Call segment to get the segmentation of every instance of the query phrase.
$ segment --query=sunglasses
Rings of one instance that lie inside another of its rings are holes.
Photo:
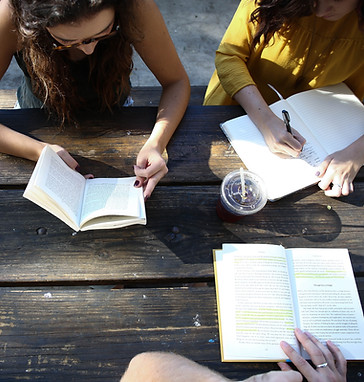
[[[87,45],[91,43],[98,42],[113,37],[118,34],[120,29],[119,25],[117,25],[111,32],[105,35],[98,37],[90,38],[77,43],[65,45],[61,44],[53,43],[53,50],[56,51],[62,51],[74,48],[76,48],[82,45]]]

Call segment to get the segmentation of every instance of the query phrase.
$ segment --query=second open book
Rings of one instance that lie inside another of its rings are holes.
[[[364,106],[345,84],[340,84],[307,91],[293,95],[286,100],[280,100],[270,106],[271,110],[280,118],[282,118],[282,109],[286,110],[290,113],[292,127],[298,131],[307,141],[299,158],[283,159],[272,153],[267,146],[261,133],[247,115],[236,118],[223,123],[221,127],[239,156],[248,169],[261,176],[267,187],[268,197],[271,201],[318,182],[319,178],[315,175],[316,171],[315,167],[321,163],[327,156],[350,145],[364,134]]]
[[[321,341],[330,340],[339,347],[346,359],[353,360],[364,360],[364,318],[347,249],[300,248],[286,249],[279,245],[259,244],[223,244],[222,250],[214,250],[214,262],[219,321],[221,355],[222,361],[270,361],[284,360],[286,356],[280,347],[280,341],[284,340],[305,357],[310,358],[300,347],[294,335],[294,328],[298,327],[304,331],[308,331]]]
[[[133,187],[136,177],[120,178],[104,178],[86,179],[80,174],[69,167],[49,146],[45,146],[37,163],[23,195],[26,198],[37,204],[64,222],[76,231],[119,228],[135,224],[146,224],[146,217],[143,193],[143,189]]]

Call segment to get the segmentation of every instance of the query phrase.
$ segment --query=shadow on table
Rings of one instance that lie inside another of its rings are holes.
[[[84,175],[91,173],[96,177],[99,178],[103,177],[107,178],[111,178],[126,177],[134,176],[133,170],[133,166],[134,162],[131,158],[130,165],[127,172],[124,165],[123,168],[117,168],[114,166],[108,164],[101,161],[95,160],[77,155],[73,155],[74,159],[79,163],[81,169],[81,173]]]
[[[149,209],[148,214],[149,222],[147,228],[154,235],[176,256],[184,263],[192,264],[203,263],[211,263],[212,250],[221,248],[223,243],[264,243],[279,244],[291,246],[294,241],[295,246],[307,247],[307,241],[315,243],[326,243],[334,241],[339,235],[341,231],[341,219],[335,211],[317,203],[308,203],[304,205],[286,204],[286,206],[278,204],[269,205],[257,214],[245,217],[237,223],[227,223],[220,220],[215,211],[216,198],[210,198],[207,206],[199,206],[193,202],[194,196],[190,195],[189,205],[176,207],[174,211],[170,209]]]
[[[338,214],[328,206],[317,203],[311,203],[303,205],[292,205],[288,213],[277,217],[274,222],[274,232],[290,236],[300,237],[308,241],[320,243],[329,242],[335,240],[340,234],[342,226],[341,220]]]

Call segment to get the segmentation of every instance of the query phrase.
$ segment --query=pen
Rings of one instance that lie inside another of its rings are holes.
[[[283,110],[282,109],[282,114],[284,122],[286,126],[287,132],[291,134],[292,134],[292,132],[290,124],[290,116],[288,112],[289,111]]]

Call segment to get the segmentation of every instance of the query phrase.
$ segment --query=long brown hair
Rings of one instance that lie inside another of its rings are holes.
[[[258,7],[252,12],[250,21],[257,23],[257,32],[253,39],[253,46],[255,46],[259,43],[262,36],[263,36],[263,43],[267,44],[269,40],[273,37],[274,33],[289,26],[295,19],[313,14],[317,0],[255,0],[255,2]],[[362,30],[364,27],[364,0],[360,0],[358,4],[357,11],[359,19],[359,26]]]
[[[93,54],[88,57],[89,63],[89,80],[101,100],[100,110],[110,109],[121,101],[122,96],[129,93],[130,89],[129,77],[133,66],[132,56],[133,52],[132,46],[133,42],[141,37],[141,32],[135,27],[135,14],[138,4],[138,0],[10,0],[13,11],[14,21],[21,37],[21,49],[26,66],[31,79],[34,93],[44,104],[49,113],[59,118],[62,124],[66,121],[76,120],[77,111],[84,105],[84,101],[80,95],[70,72],[70,63],[67,52],[60,52],[52,50],[54,41],[46,28],[68,23],[89,17],[106,8],[112,7],[115,11],[115,19],[119,26],[119,33],[114,37],[98,43]]]

